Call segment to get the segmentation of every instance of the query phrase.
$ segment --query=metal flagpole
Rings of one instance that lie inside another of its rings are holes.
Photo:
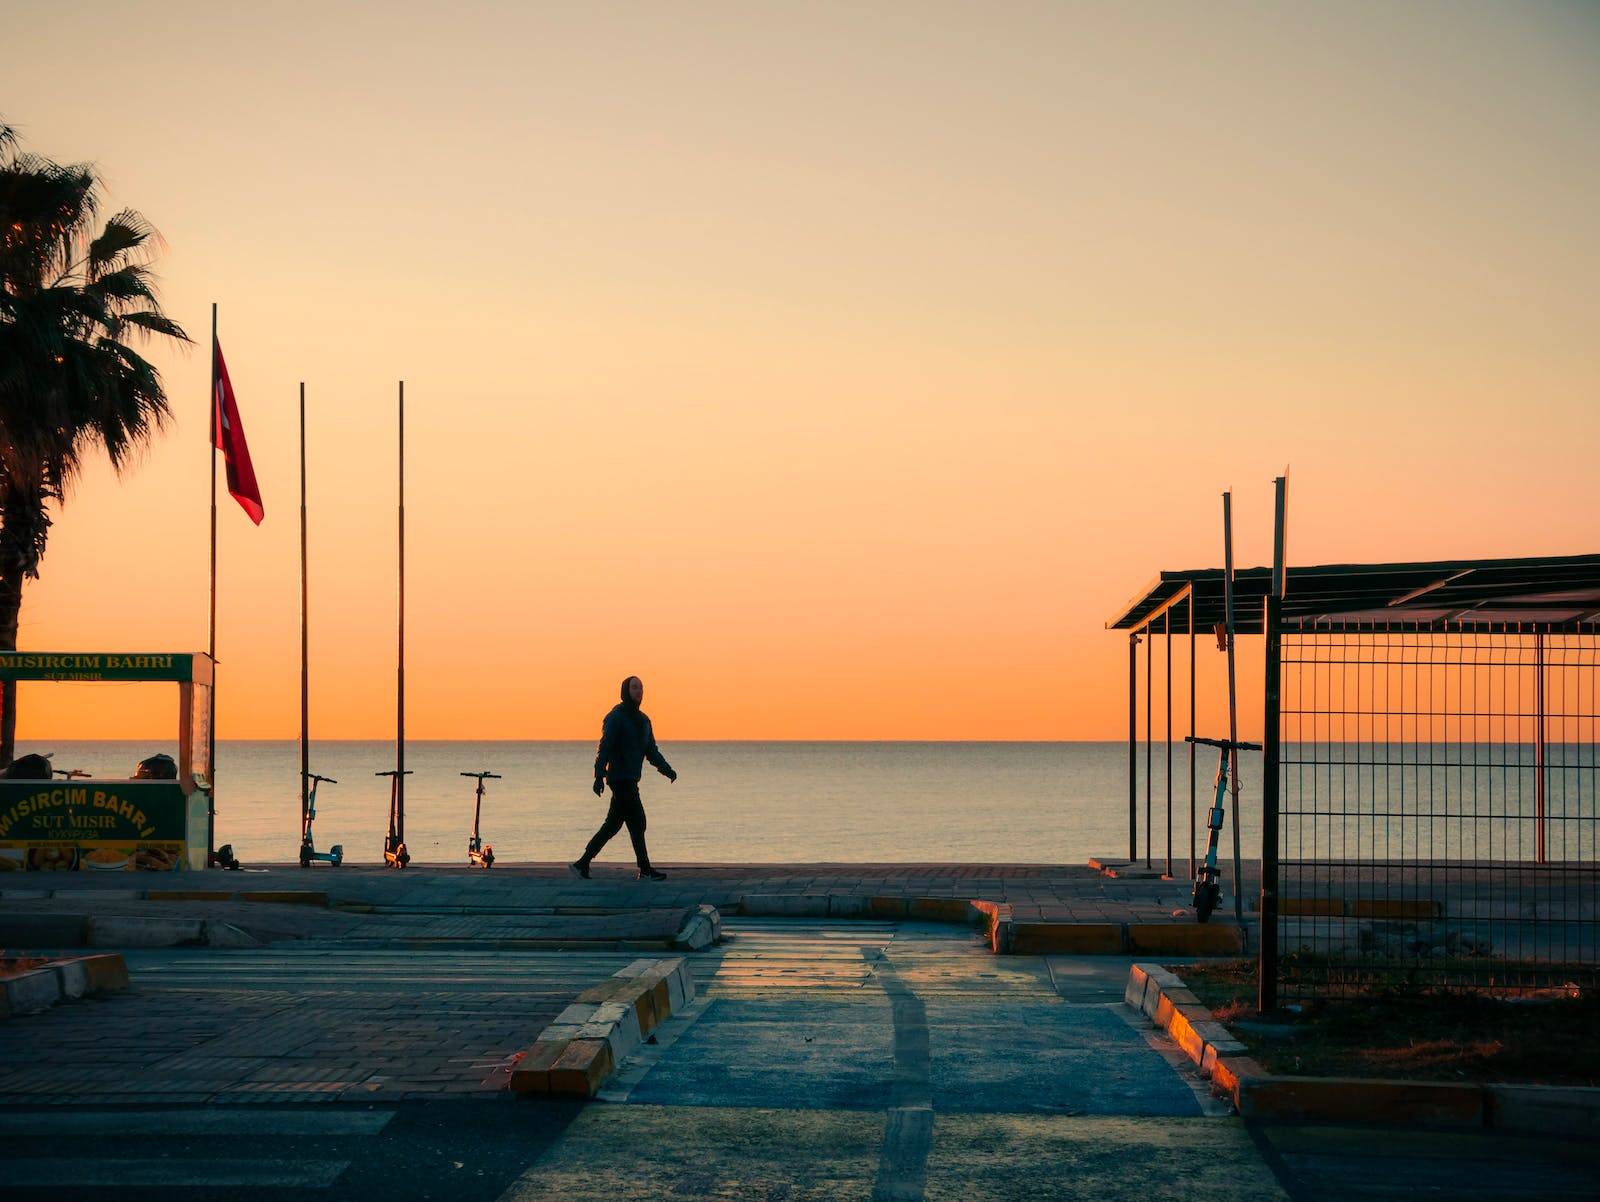
[[[404,665],[405,636],[404,631],[405,597],[404,458],[404,382],[400,380],[398,399],[398,569],[397,624],[397,691],[395,768],[376,774],[391,777],[391,805],[389,831],[385,845],[385,863],[393,867],[404,868],[410,861],[404,838],[404,776],[408,774],[405,764],[404,705],[405,688]]]
[[[309,700],[307,519],[306,435],[305,383],[301,381],[299,387],[300,526],[300,653],[301,665],[300,732],[302,844],[306,837],[309,802]]]
[[[404,383],[402,379],[398,387],[398,587],[397,612],[397,714],[396,765],[397,815],[396,836],[403,848],[404,842],[405,709],[405,515],[404,492]]]
[[[218,352],[217,321],[218,306],[214,301],[211,306],[212,326],[212,352],[210,368],[208,443],[210,462],[209,523],[210,530],[209,575],[208,654],[214,666],[216,659],[217,600],[217,469],[218,397],[217,356]],[[215,719],[217,699],[217,674],[213,669],[208,715],[206,778],[208,788],[207,843],[207,868],[211,867],[215,858]]]

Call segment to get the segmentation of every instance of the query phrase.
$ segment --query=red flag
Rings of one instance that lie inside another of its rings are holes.
[[[238,410],[219,342],[214,342],[214,367],[216,384],[214,401],[213,446],[223,450],[228,490],[255,524],[260,524],[265,513]]]

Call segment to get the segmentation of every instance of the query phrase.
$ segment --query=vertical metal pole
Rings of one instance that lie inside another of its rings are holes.
[[[1545,651],[1545,636],[1543,630],[1536,628],[1534,636],[1535,643],[1536,683],[1535,780],[1536,863],[1545,864],[1547,859],[1546,838],[1546,819],[1547,689]]]
[[[395,832],[397,841],[404,844],[405,702],[405,518],[404,495],[404,382],[400,380],[398,398],[398,578],[397,627],[397,718],[395,795],[396,799]]]
[[[220,408],[217,392],[218,320],[218,305],[212,302],[212,349],[210,375],[208,438],[210,463],[209,518],[210,534],[209,573],[208,655],[214,667],[207,709],[208,722],[206,775],[207,787],[207,867],[211,866],[215,851],[215,749],[217,605],[217,449]]]
[[[1172,780],[1173,758],[1172,725],[1172,673],[1171,612],[1170,607],[1164,614],[1164,639],[1166,658],[1165,718],[1166,748],[1166,876],[1171,877],[1172,873]]]
[[[1136,721],[1137,705],[1137,648],[1139,640],[1136,633],[1129,633],[1128,691],[1128,811],[1129,833],[1129,863],[1137,860],[1137,725]]]
[[[1237,706],[1235,664],[1236,635],[1234,618],[1233,587],[1234,568],[1231,511],[1231,491],[1223,494],[1225,549],[1225,626],[1227,646],[1228,702],[1229,714],[1229,742],[1237,743]],[[1236,920],[1243,926],[1242,891],[1240,887],[1241,857],[1239,822],[1239,778],[1237,748],[1229,747],[1230,765],[1234,863],[1233,895]]]
[[[305,837],[309,815],[309,700],[308,609],[307,507],[305,383],[301,381],[299,387],[300,539],[300,736],[302,843]]]
[[[1147,626],[1145,641],[1146,652],[1145,713],[1145,866],[1148,870],[1152,865],[1153,820],[1152,813],[1153,783],[1153,631]]]
[[[1258,1010],[1264,1014],[1275,1010],[1278,1004],[1279,943],[1278,934],[1278,891],[1279,855],[1281,668],[1280,598],[1269,594],[1264,603],[1264,629],[1265,649],[1261,873],[1259,907],[1260,922],[1258,984]]]
[[[1260,924],[1258,978],[1258,1010],[1264,1014],[1278,1008],[1277,982],[1279,969],[1278,894],[1280,808],[1281,714],[1281,603],[1286,591],[1286,478],[1275,479],[1274,552],[1272,586],[1263,608],[1264,656],[1264,683],[1261,876],[1259,904]]]
[[[1189,879],[1194,880],[1196,867],[1197,780],[1196,775],[1196,744],[1188,742],[1189,793]],[[1189,734],[1192,738],[1196,733],[1196,687],[1195,598],[1192,585],[1188,600],[1189,672]]]

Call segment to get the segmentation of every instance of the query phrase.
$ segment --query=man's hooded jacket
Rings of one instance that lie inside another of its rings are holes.
[[[641,780],[643,763],[646,759],[663,775],[673,778],[677,775],[658,748],[650,720],[628,694],[630,677],[621,684],[621,700],[606,716],[595,762],[595,778],[612,781],[635,782]]]

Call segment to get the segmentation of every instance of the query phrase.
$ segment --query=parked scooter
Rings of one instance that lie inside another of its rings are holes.
[[[458,774],[476,780],[474,821],[468,844],[469,865],[491,868],[494,861],[494,853],[492,847],[484,844],[480,834],[481,811],[485,789],[484,780],[489,779],[502,779],[499,773],[486,772],[463,772]]]
[[[299,857],[300,867],[305,868],[315,861],[325,862],[335,868],[342,862],[343,852],[342,845],[334,845],[326,852],[316,852],[312,828],[316,812],[316,798],[318,787],[323,782],[337,784],[336,779],[314,774],[306,774],[310,784]]]

